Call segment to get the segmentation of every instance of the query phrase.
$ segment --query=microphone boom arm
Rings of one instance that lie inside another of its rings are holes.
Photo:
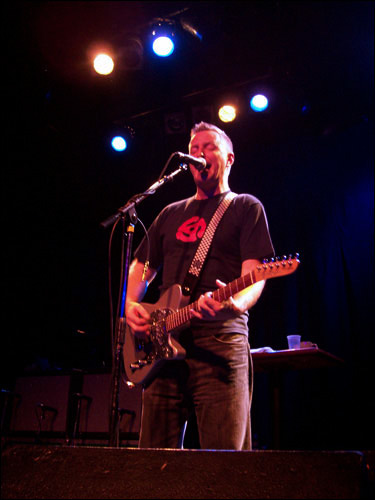
[[[112,215],[99,224],[105,228],[106,228],[112,224],[120,217],[125,214],[139,203],[149,196],[155,193],[157,189],[158,189],[167,182],[171,181],[177,175],[183,171],[187,170],[187,164],[181,163],[178,169],[177,169],[170,174],[163,177],[159,180],[152,184],[147,190],[142,193],[133,196],[129,199],[127,203],[118,209],[116,213]]]

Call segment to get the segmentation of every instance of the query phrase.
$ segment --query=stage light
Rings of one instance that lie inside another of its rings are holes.
[[[152,50],[157,56],[162,57],[167,57],[171,55],[174,51],[175,46],[174,41],[174,22],[167,19],[156,19],[153,24],[151,35]]]
[[[143,61],[144,51],[143,44],[139,36],[130,36],[130,35],[125,38],[123,42],[123,46],[119,50],[119,60],[121,65],[128,70],[137,70],[141,69],[143,65]]]
[[[114,67],[114,62],[111,56],[102,52],[95,57],[93,64],[95,70],[98,74],[103,75],[107,75],[111,73],[113,71]]]
[[[187,129],[186,118],[184,112],[173,112],[165,114],[164,118],[165,130],[167,134],[179,134],[186,133]]]
[[[110,144],[112,149],[117,152],[121,152],[128,151],[132,146],[135,135],[135,131],[132,127],[128,125],[124,125],[116,123],[109,131],[106,135],[106,144]]]
[[[252,109],[256,112],[261,112],[267,109],[268,107],[268,101],[267,97],[261,94],[257,94],[252,97],[250,101],[250,105]]]
[[[174,49],[174,44],[171,38],[163,36],[159,36],[161,37],[156,38],[154,42],[153,43],[153,49],[154,53],[160,57],[167,57],[171,55],[173,53]]]
[[[121,136],[116,136],[112,138],[111,144],[112,148],[116,151],[121,152],[127,149],[127,143],[125,138]]]
[[[233,121],[236,117],[236,108],[232,105],[223,105],[219,110],[218,115],[221,121],[225,123],[228,123]]]

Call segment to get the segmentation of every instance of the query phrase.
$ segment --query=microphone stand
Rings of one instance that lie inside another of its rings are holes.
[[[115,223],[121,216],[123,223],[123,228],[125,228],[125,219],[127,215],[129,219],[129,223],[122,236],[124,245],[125,233],[127,243],[125,253],[124,268],[120,285],[121,295],[121,305],[118,311],[115,326],[115,354],[113,358],[111,391],[111,398],[109,430],[109,446],[114,447],[119,447],[119,387],[121,371],[121,363],[123,348],[125,337],[126,322],[125,309],[128,279],[130,263],[132,252],[132,247],[135,223],[136,225],[138,218],[135,207],[142,201],[149,196],[153,194],[164,184],[172,180],[178,174],[183,171],[187,170],[187,165],[182,163],[177,170],[174,171],[169,175],[163,177],[150,186],[145,192],[134,196],[114,214],[109,217],[100,224],[105,228]]]

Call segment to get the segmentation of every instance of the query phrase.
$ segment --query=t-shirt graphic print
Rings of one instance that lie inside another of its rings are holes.
[[[199,239],[201,239],[205,231],[206,227],[206,223],[204,219],[198,216],[193,216],[180,225],[177,231],[176,235],[176,239],[186,243],[191,242],[195,242]]]

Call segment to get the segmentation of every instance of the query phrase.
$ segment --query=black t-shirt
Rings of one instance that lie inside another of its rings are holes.
[[[225,283],[229,283],[240,276],[242,262],[248,259],[262,259],[274,256],[274,251],[269,232],[264,208],[258,199],[248,194],[239,194],[234,199],[222,218],[213,238],[195,293],[191,301],[195,300],[199,295],[217,288],[215,280],[219,279]],[[150,248],[149,260],[151,269],[162,270],[162,280],[161,293],[174,284],[182,284],[205,230],[226,192],[211,198],[198,201],[193,197],[173,203],[164,208],[153,222],[149,230]],[[224,322],[192,320],[192,327],[207,334],[214,329],[222,333],[226,332],[247,333],[248,312],[238,317]],[[146,261],[147,249],[147,242],[144,238],[134,254],[140,262]]]

